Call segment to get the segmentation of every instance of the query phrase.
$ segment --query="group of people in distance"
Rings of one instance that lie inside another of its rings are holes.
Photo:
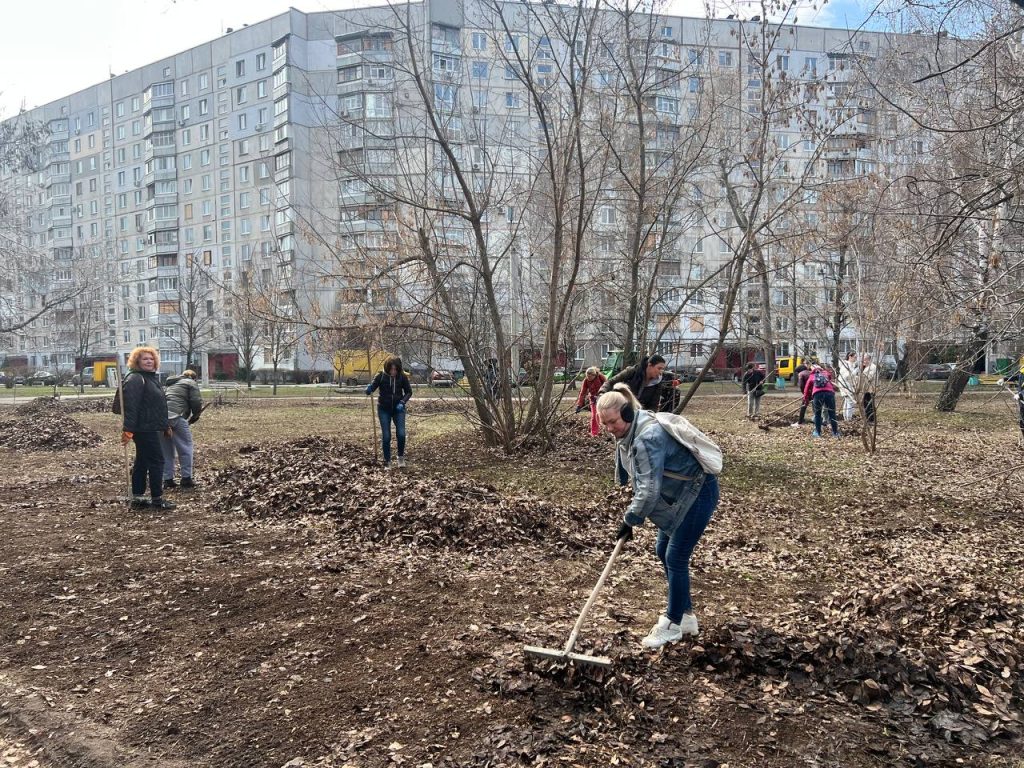
[[[204,408],[194,370],[186,370],[179,376],[171,376],[162,385],[159,373],[160,358],[156,348],[142,346],[134,349],[128,357],[128,373],[123,381],[119,395],[122,418],[122,443],[134,442],[135,458],[131,473],[132,508],[173,509],[176,505],[163,497],[164,489],[178,487],[175,477],[176,458],[181,471],[181,488],[193,489],[194,445],[190,426],[198,420]],[[148,482],[150,497],[144,496]]]
[[[878,375],[878,369],[871,355],[850,351],[838,367],[838,376],[834,376],[832,370],[816,362],[798,365],[795,371],[796,383],[802,395],[802,401],[797,420],[791,426],[798,427],[804,423],[808,405],[812,406],[814,428],[812,434],[815,439],[822,436],[826,419],[833,437],[839,437],[836,396],[837,392],[843,399],[843,419],[850,422],[858,411],[858,403],[862,406],[865,419],[868,424],[874,424],[876,417],[875,397]]]

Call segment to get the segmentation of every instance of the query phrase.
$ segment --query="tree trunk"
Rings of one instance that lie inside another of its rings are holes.
[[[973,374],[974,366],[979,357],[983,356],[988,343],[988,333],[982,333],[976,335],[972,340],[967,361],[963,366],[959,365],[952,371],[950,376],[946,381],[935,407],[938,412],[951,412],[955,410],[959,399]]]

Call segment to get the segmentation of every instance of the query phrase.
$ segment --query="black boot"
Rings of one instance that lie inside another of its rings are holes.
[[[191,489],[196,487],[194,482],[191,477],[182,477],[180,485],[182,489]]]
[[[174,479],[170,478],[163,481],[163,487],[166,489],[173,489],[178,487],[178,485]],[[184,478],[182,484],[184,487]]]

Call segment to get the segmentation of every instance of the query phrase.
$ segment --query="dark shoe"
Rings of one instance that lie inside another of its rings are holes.
[[[157,497],[152,500],[151,505],[153,508],[167,510],[171,510],[176,508],[176,504],[161,497]]]
[[[133,495],[131,503],[131,507],[135,509],[148,508],[151,504],[150,499],[143,495]]]
[[[179,487],[175,480],[172,478],[170,479],[165,479],[163,482],[163,487],[166,489],[171,489]],[[182,484],[184,487],[184,478]]]
[[[180,484],[182,489],[191,489],[196,487],[194,482],[191,477],[182,477]]]

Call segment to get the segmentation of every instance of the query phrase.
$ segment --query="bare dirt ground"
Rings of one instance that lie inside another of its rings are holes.
[[[0,415],[0,682],[0,758],[13,767],[256,766],[697,766],[1019,766],[1024,708],[1024,545],[1020,540],[1024,451],[1017,450],[1012,415],[999,398],[965,397],[959,413],[939,416],[926,400],[886,399],[877,454],[865,456],[857,439],[811,441],[808,430],[746,423],[728,400],[696,400],[687,414],[726,449],[722,503],[695,556],[693,580],[702,635],[655,654],[638,645],[663,606],[664,588],[647,529],[624,552],[582,636],[579,650],[614,657],[614,671],[564,670],[523,660],[523,643],[560,647],[607,557],[626,497],[611,487],[611,443],[587,437],[583,415],[559,433],[555,450],[506,457],[488,450],[444,406],[414,408],[410,417],[410,469],[390,474],[374,465],[368,408],[322,402],[252,403],[208,411],[197,427],[200,490],[175,493],[178,509],[164,514],[129,512],[123,502],[124,469],[115,416],[89,405],[80,414],[43,406]],[[787,401],[768,397],[766,411]]]

